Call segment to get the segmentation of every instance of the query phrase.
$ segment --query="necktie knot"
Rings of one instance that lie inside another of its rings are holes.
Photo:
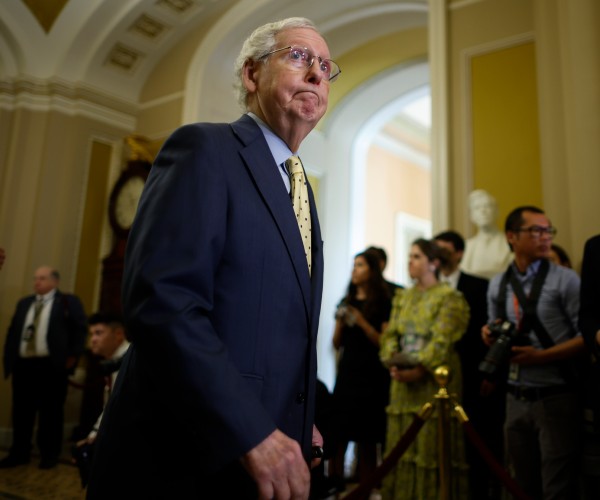
[[[286,166],[291,177],[292,176],[298,174],[303,174],[303,170],[302,165],[298,157],[294,156],[292,156],[286,160]]]
[[[44,304],[44,302],[43,298],[37,298],[35,304],[35,309],[36,313],[39,313],[41,310]]]

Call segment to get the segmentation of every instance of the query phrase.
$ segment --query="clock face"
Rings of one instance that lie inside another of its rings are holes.
[[[144,180],[140,177],[136,176],[128,179],[119,192],[116,199],[114,212],[116,221],[119,226],[124,229],[128,229],[132,225],[136,212],[139,200],[141,196],[144,186]]]

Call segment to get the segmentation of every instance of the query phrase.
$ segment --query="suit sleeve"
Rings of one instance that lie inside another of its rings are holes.
[[[217,134],[206,134],[202,128],[190,126],[177,130],[165,144],[151,170],[128,242],[123,291],[123,306],[132,342],[136,349],[139,369],[153,377],[152,363],[161,363],[163,376],[152,382],[168,395],[166,403],[178,408],[209,448],[216,463],[225,463],[241,456],[259,443],[275,429],[275,425],[254,391],[232,361],[227,345],[216,330],[212,316],[217,294],[226,294],[228,287],[236,287],[236,282],[223,284],[219,277],[219,267],[228,265],[223,260],[224,247],[227,243],[229,180],[219,151],[232,145]],[[240,323],[240,335],[244,335],[244,325]]]
[[[596,334],[600,329],[600,236],[596,236],[586,242],[581,273],[580,301],[579,320],[579,328],[589,349],[598,356],[600,356],[600,347],[596,341]]]

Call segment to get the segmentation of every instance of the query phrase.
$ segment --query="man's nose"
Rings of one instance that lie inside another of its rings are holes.
[[[309,82],[317,84],[321,82],[325,76],[323,72],[321,71],[319,63],[316,58],[312,65],[308,68],[307,73],[307,78]]]

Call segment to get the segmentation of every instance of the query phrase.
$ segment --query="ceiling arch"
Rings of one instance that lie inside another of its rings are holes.
[[[225,82],[230,76],[233,59],[246,35],[257,25],[278,18],[306,14],[321,27],[334,54],[341,54],[384,34],[426,24],[427,0],[397,1],[373,0],[346,0],[342,2],[325,2],[317,0],[86,0],[3,0],[0,4],[0,78],[9,81],[21,78],[46,81],[53,79],[74,85],[82,85],[138,104],[141,92],[152,71],[187,34],[196,29],[205,29],[206,33],[190,68],[185,86],[184,116],[187,121],[205,115],[200,97],[206,98],[205,88],[216,78]],[[38,21],[40,8],[51,23]],[[210,18],[216,20],[207,28],[202,28]],[[222,86],[215,91],[218,99]]]

